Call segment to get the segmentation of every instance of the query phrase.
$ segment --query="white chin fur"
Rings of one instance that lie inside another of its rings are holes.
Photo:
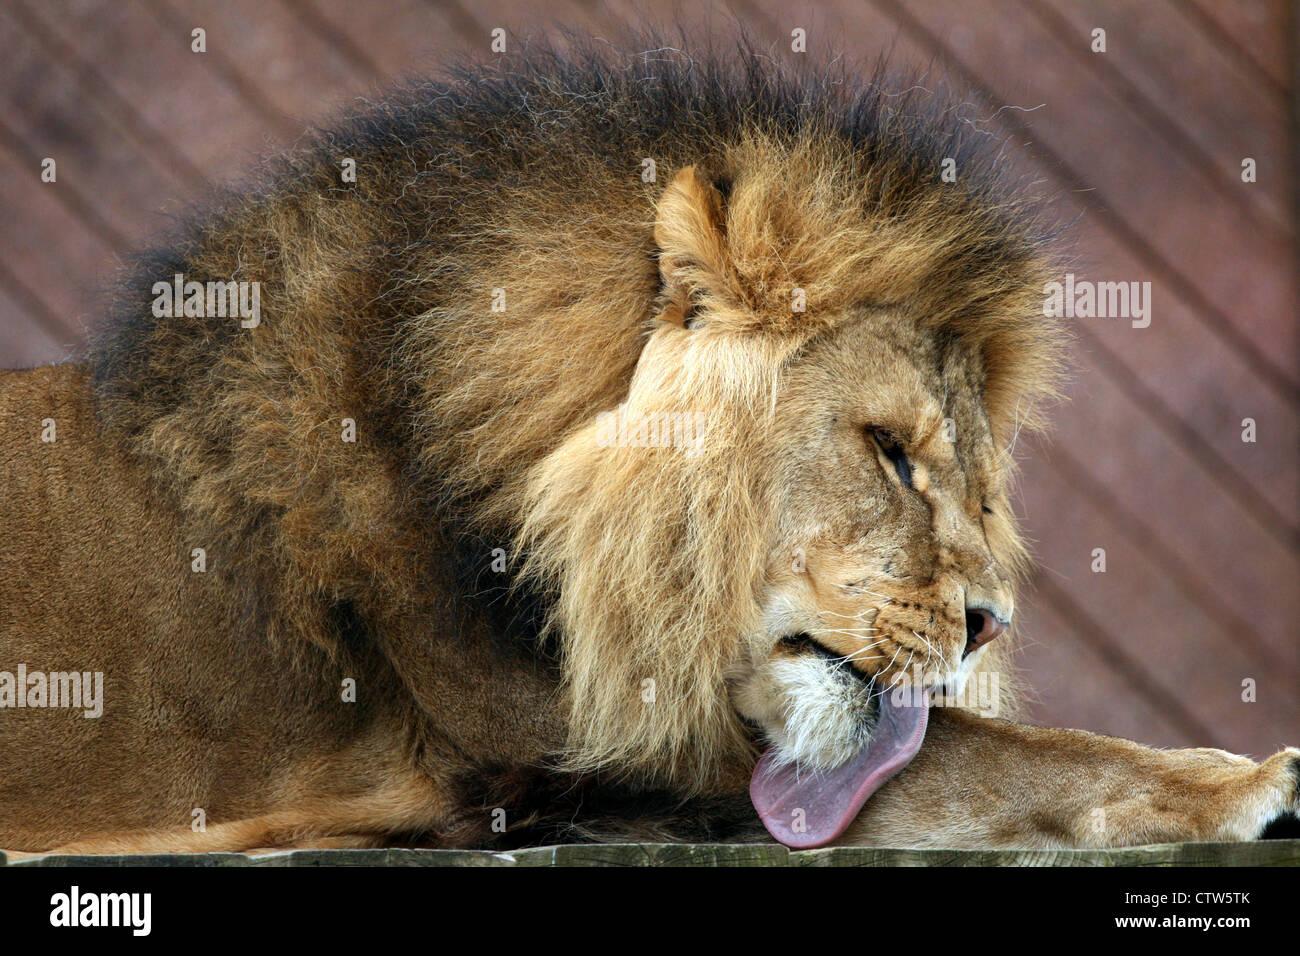
[[[824,659],[813,654],[767,662],[762,668],[763,673],[739,692],[737,701],[742,711],[761,723],[780,763],[797,763],[811,770],[830,769],[847,761],[866,746],[871,736],[870,691],[865,683]]]

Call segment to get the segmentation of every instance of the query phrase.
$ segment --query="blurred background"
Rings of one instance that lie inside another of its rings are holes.
[[[292,143],[303,130],[398,77],[434,70],[452,54],[488,56],[495,27],[517,44],[564,27],[616,40],[622,23],[682,25],[692,35],[730,36],[743,27],[773,58],[793,58],[791,31],[805,29],[810,56],[830,48],[866,62],[887,51],[897,66],[923,69],[924,86],[956,90],[981,128],[1005,141],[1007,167],[1040,183],[1065,221],[1079,279],[1152,283],[1152,322],[1143,330],[1122,319],[1074,319],[1076,373],[1050,439],[1022,443],[1021,514],[1041,564],[1017,611],[1022,670],[1033,692],[1028,716],[1036,722],[1087,728],[1162,746],[1209,745],[1260,755],[1300,740],[1300,381],[1296,292],[1297,161],[1296,12],[1285,0],[907,0],[839,0],[811,5],[749,0],[669,8],[665,3],[477,0],[2,0],[0,24],[0,368],[43,364],[72,356],[100,311],[98,290],[121,256],[156,231],[207,183],[233,179],[260,154]],[[206,53],[190,52],[194,28],[206,30]],[[57,161],[57,182],[40,180],[45,157]],[[1243,419],[1255,421],[1256,442],[1242,441]],[[1256,182],[1242,182],[1244,159],[1254,159]],[[1097,28],[1105,30],[1105,52],[1093,52]],[[1105,550],[1105,572],[1094,571],[1096,548]]]

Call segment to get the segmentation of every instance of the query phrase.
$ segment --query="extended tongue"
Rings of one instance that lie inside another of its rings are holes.
[[[884,693],[878,698],[879,716],[869,745],[845,764],[829,771],[812,772],[788,763],[777,765],[771,748],[758,761],[750,785],[751,799],[769,833],[781,843],[799,850],[822,846],[839,836],[856,816],[869,797],[916,756],[924,737],[928,718],[928,695],[909,687]]]

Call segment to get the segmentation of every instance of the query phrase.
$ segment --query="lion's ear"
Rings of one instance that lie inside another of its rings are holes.
[[[689,165],[680,170],[665,189],[657,205],[654,236],[659,249],[660,270],[666,282],[673,284],[689,278],[697,282],[707,280],[709,274],[720,277],[724,274],[726,262],[724,204],[723,195],[695,165]]]

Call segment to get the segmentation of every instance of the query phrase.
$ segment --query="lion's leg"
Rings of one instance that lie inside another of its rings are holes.
[[[450,806],[437,790],[416,776],[394,780],[370,793],[347,798],[318,793],[289,807],[258,816],[207,825],[206,829],[148,830],[99,834],[44,850],[7,853],[11,858],[18,859],[47,854],[143,854],[271,851],[292,849],[367,848],[384,846],[394,833],[418,831],[447,816]]]
[[[135,854],[236,852],[255,847],[271,844],[276,827],[274,818],[263,817],[214,825],[202,831],[179,830],[169,831],[144,831],[104,834],[63,844],[45,851],[29,852],[6,851],[10,859],[22,859],[51,853],[96,855],[101,854]]]
[[[1256,839],[1273,820],[1300,812],[1300,749],[1286,749],[1261,763],[1213,749],[1157,750],[1128,741],[1075,730],[1041,728],[984,718],[952,709],[934,708],[925,742],[914,762],[872,797],[840,842],[845,844],[991,848],[1018,847],[1108,847],[1182,841],[1230,841]]]
[[[255,855],[301,850],[371,849],[390,846],[392,842],[391,837],[371,834],[352,834],[307,839],[280,846],[257,847],[242,851],[248,854]]]
[[[206,830],[144,831],[97,835],[39,852],[8,852],[9,858],[18,859],[51,853],[96,855],[101,854],[127,855],[142,854],[264,851],[302,848],[374,846],[376,837],[372,835],[351,834],[323,836],[315,835],[315,822],[291,817],[285,813],[210,825]]]
[[[210,826],[206,832],[174,831],[149,831],[110,834],[73,842],[45,851],[5,851],[8,858],[14,861],[53,853],[85,855],[142,855],[147,854],[233,852],[264,853],[304,849],[359,849],[383,846],[387,842],[384,835],[369,833],[336,834],[328,836],[301,835],[296,837],[286,830],[286,820],[279,815]]]

